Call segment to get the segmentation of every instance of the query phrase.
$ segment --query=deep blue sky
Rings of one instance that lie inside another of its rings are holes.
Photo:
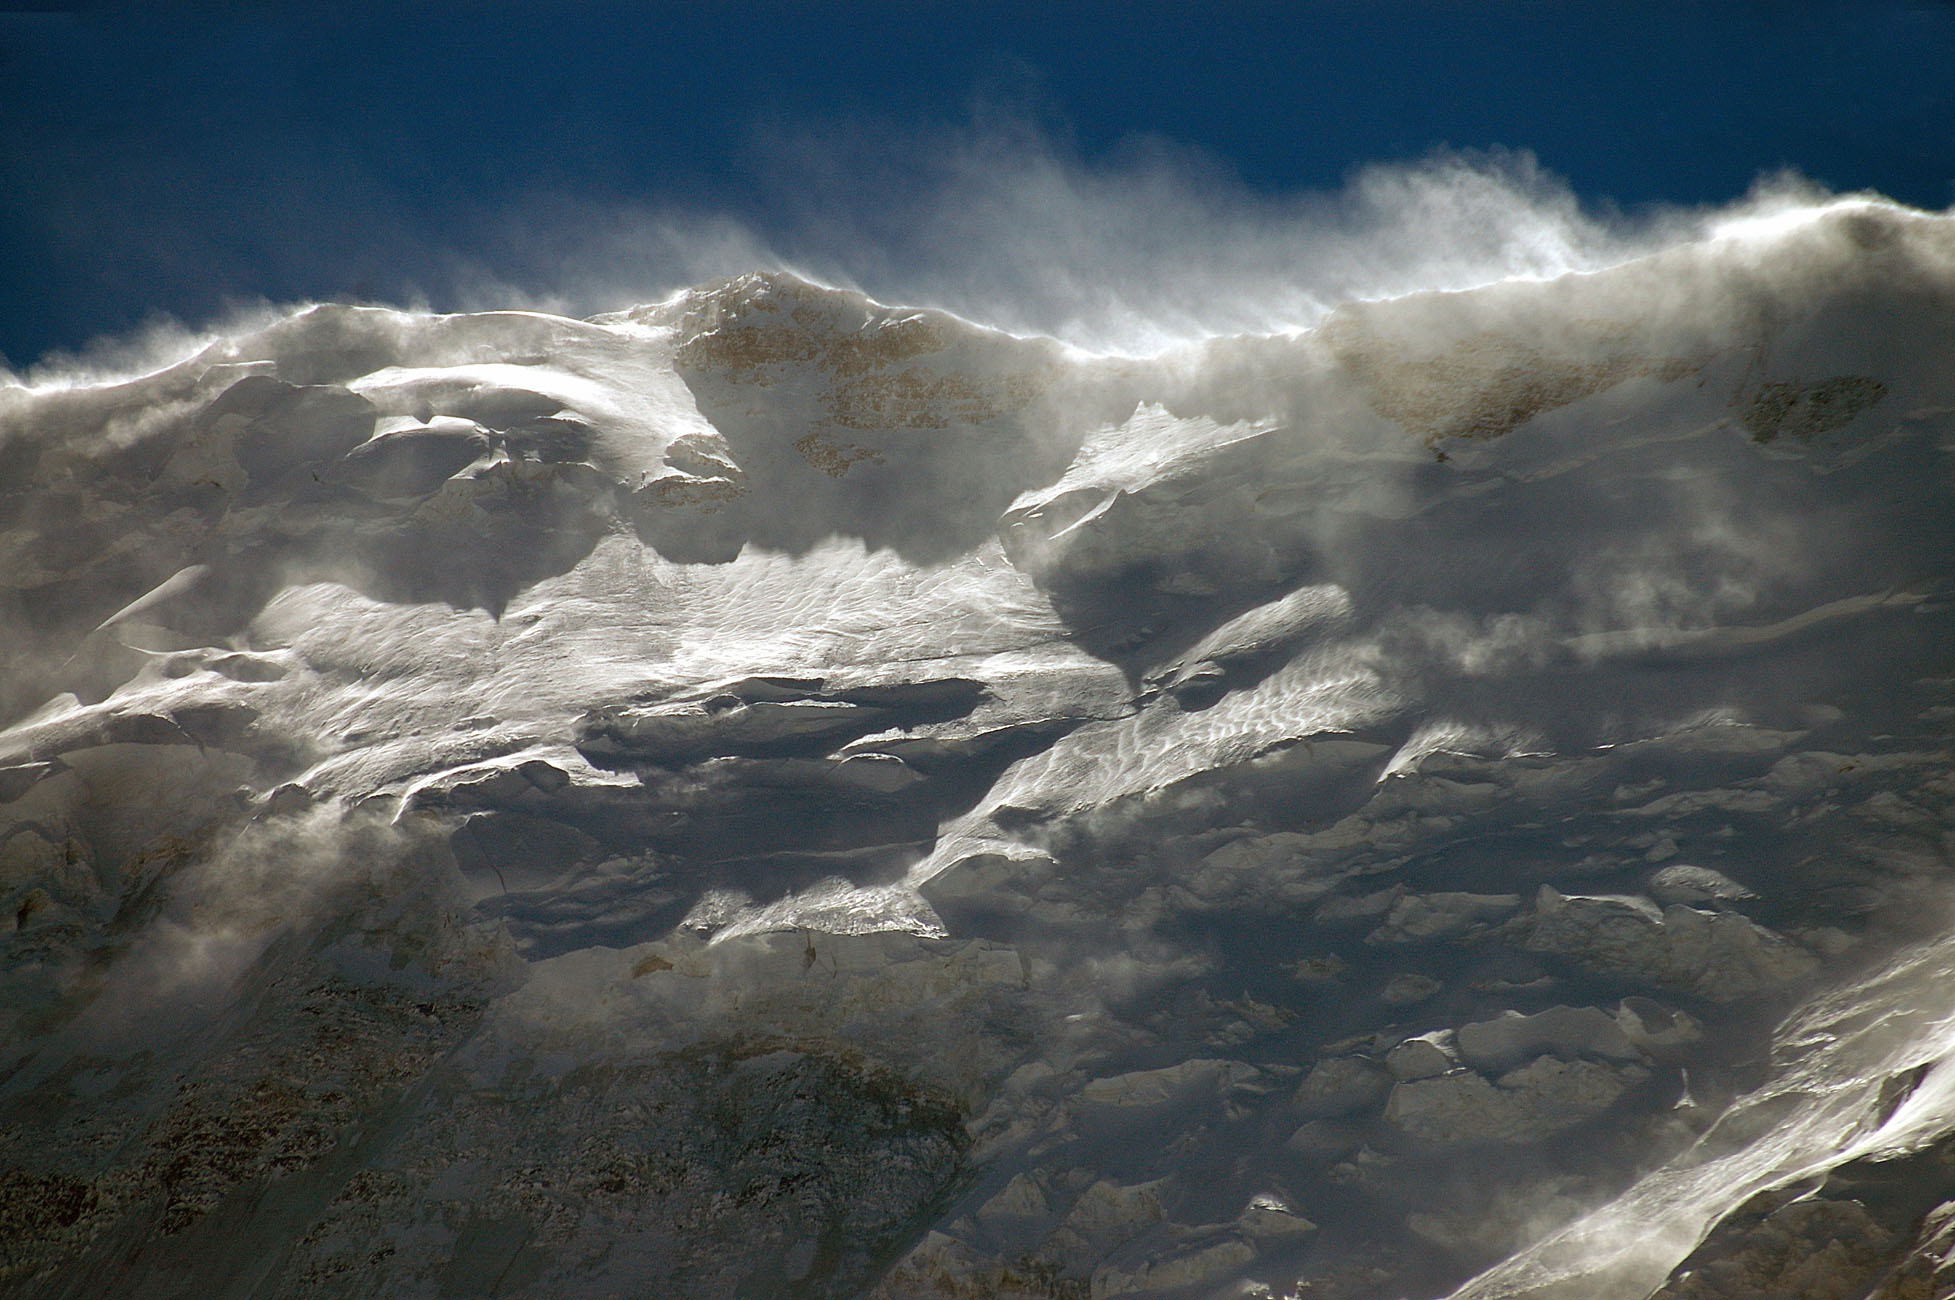
[[[310,5],[7,5],[0,0],[0,352],[16,366],[166,313],[195,325],[233,300],[352,296],[456,304],[467,267],[545,293],[590,213],[635,209],[728,216],[784,252],[842,191],[857,205],[929,168],[932,135],[1000,116],[1027,123],[1082,169],[1111,166],[1151,139],[1254,195],[1338,189],[1360,164],[1419,159],[1439,147],[1529,149],[1586,202],[1625,206],[1730,201],[1762,173],[1789,166],[1835,189],[1870,188],[1927,208],[1955,203],[1955,5],[1919,3],[1579,3],[1059,4],[464,4]],[[796,153],[833,149],[824,168],[797,168]]]

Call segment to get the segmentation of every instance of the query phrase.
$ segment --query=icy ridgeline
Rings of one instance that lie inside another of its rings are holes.
[[[1598,274],[1346,307],[1308,335],[1220,339],[1147,360],[1094,357],[778,277],[750,277],[600,320],[315,308],[141,378],[0,390],[0,952],[0,1293],[19,1296],[1068,1297],[1119,1295],[1846,1297],[1944,1295],[1955,1219],[1955,949],[1946,946],[1955,720],[1955,220],[1850,202],[1741,228]]]

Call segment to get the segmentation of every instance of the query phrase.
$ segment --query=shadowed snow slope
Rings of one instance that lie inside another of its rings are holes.
[[[0,387],[0,1294],[10,1296],[1365,1297],[1925,1297],[1955,1272],[1955,981],[1948,925],[1955,811],[1955,220],[1855,199],[1584,274],[1342,306],[1307,334],[1214,338],[1149,358],[1105,357],[776,275],[751,275],[594,320],[314,306],[150,374]]]

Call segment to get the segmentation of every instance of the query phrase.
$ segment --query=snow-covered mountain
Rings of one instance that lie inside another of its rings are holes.
[[[1599,272],[1341,306],[1313,329],[1113,357],[763,273],[593,320],[313,306],[141,376],[44,377],[0,391],[0,1294],[27,1297],[1402,1297],[1906,1297],[1955,1295],[1955,585],[1955,218],[1847,199],[1735,225]]]

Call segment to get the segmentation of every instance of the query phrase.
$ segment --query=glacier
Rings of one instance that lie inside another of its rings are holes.
[[[36,371],[0,389],[0,1295],[27,1297],[1161,1297],[1913,1300],[1955,1288],[1955,219],[1860,196],[1692,231],[1602,267],[1340,304],[1310,326],[1112,354],[763,271],[594,318],[314,305],[218,333],[146,373]]]

